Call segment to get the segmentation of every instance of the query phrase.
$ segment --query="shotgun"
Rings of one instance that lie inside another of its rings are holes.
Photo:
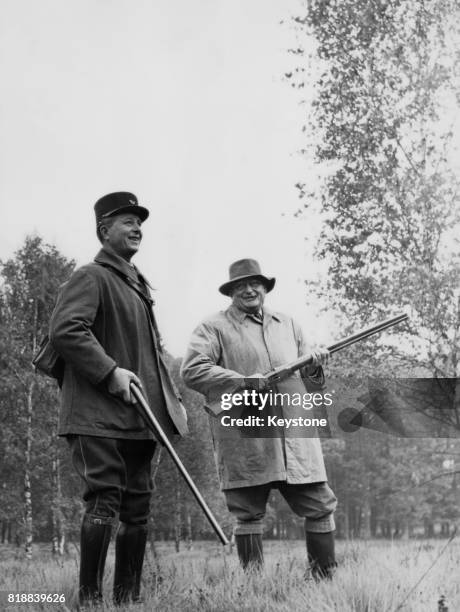
[[[336,343],[326,348],[330,354],[337,352],[386,329],[408,320],[408,314],[402,314],[386,320],[371,327],[367,328]],[[276,383],[286,379],[294,372],[312,363],[312,355],[305,355],[290,363],[275,368],[263,376],[271,383]]]
[[[155,436],[165,447],[179,471],[185,480],[191,491],[223,545],[230,544],[219,524],[209,508],[173,447],[157,419],[150,408],[138,386],[131,382],[130,389],[138,403],[141,409],[141,413],[147,425],[153,432]]]

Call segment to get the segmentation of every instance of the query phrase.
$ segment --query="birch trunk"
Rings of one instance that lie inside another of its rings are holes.
[[[52,554],[61,556],[64,554],[65,542],[65,530],[64,519],[62,511],[62,493],[60,469],[60,462],[58,454],[58,446],[56,432],[53,432],[52,485],[52,492],[53,490],[51,514],[52,522]]]
[[[191,514],[188,508],[187,507],[186,524],[186,544],[187,550],[191,550],[192,548],[192,519]]]
[[[362,510],[361,537],[364,539],[370,539],[371,535],[371,503],[370,505],[371,489],[370,478],[367,474],[365,488],[363,493]]]
[[[25,534],[25,551],[26,559],[32,560],[33,528],[32,497],[31,490],[32,450],[33,432],[32,428],[33,406],[33,395],[36,383],[35,375],[31,365],[31,373],[30,384],[24,383],[26,394],[26,443],[24,473],[24,512]],[[38,302],[35,298],[34,303],[34,310],[32,334],[32,354],[35,354],[37,346],[38,308]]]
[[[25,551],[26,559],[31,560],[32,558],[33,530],[32,497],[31,492],[31,459],[32,439],[33,435],[32,428],[33,402],[33,393],[35,385],[35,380],[33,380],[28,389],[27,394],[26,433],[26,443],[24,473],[24,513],[25,535]]]

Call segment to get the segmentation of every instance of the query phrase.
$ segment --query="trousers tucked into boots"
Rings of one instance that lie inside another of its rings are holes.
[[[110,519],[106,521],[103,519],[92,517],[85,515],[81,528],[80,551],[81,556],[80,565],[80,576],[79,599],[80,605],[92,605],[102,602],[102,582],[108,546],[110,541],[112,525]]]
[[[306,531],[306,542],[309,562],[312,576],[316,579],[331,578],[333,570],[337,565],[335,560],[334,539],[333,532],[319,533]]]
[[[114,596],[114,603],[117,604],[140,601],[140,584],[147,537],[147,525],[136,525],[124,523],[120,523],[116,538],[115,551]]]
[[[244,570],[249,567],[260,568],[263,564],[263,553],[262,534],[242,534],[240,535],[235,535],[235,538],[239,560]]]

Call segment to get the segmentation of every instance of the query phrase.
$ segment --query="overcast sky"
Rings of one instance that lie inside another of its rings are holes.
[[[320,306],[310,302],[302,280],[313,273],[311,254],[320,221],[312,215],[294,218],[299,202],[294,183],[308,178],[314,184],[314,172],[296,151],[307,144],[301,130],[306,109],[299,104],[301,97],[282,80],[283,73],[293,68],[294,59],[286,50],[296,44],[295,32],[283,21],[302,11],[299,0],[135,0],[3,0],[0,28],[1,134],[0,184],[2,208],[0,259],[9,258],[29,234],[37,233],[82,265],[93,258],[99,247],[95,234],[93,204],[102,194],[117,190],[133,191],[151,211],[140,252],[134,261],[156,288],[157,314],[169,351],[181,356],[194,326],[207,315],[228,305],[216,288],[228,278],[228,264],[244,256],[259,259],[265,274],[277,276],[278,284],[267,305],[295,315],[315,342],[331,340],[326,318],[318,325],[314,315]]]

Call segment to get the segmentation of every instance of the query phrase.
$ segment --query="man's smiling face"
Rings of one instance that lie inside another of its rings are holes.
[[[267,291],[263,282],[258,277],[254,277],[242,280],[235,283],[232,288],[232,303],[241,311],[249,313],[256,313],[260,311],[263,305]]]
[[[125,260],[129,261],[134,254],[138,251],[142,238],[142,233],[141,229],[142,221],[137,215],[129,213],[114,216],[105,226],[101,223],[101,232],[104,246],[108,247]]]

